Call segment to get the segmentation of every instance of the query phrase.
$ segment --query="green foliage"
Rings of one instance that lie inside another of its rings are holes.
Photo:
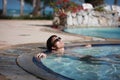
[[[85,3],[89,3],[93,5],[94,7],[97,6],[104,4],[104,0],[85,0]]]
[[[64,9],[64,11],[73,11],[74,12],[78,9],[76,8],[80,8],[80,5],[74,2],[75,1],[67,0],[53,0],[55,1],[51,1],[49,5],[53,8],[55,12],[59,11],[60,9]]]
[[[13,20],[11,19],[15,20],[13,19],[22,20],[52,20],[53,18],[53,17],[49,15],[45,16],[30,17],[29,15],[25,15],[27,16],[20,16],[16,17],[8,16],[0,16],[0,19],[10,19]]]
[[[105,11],[103,7],[102,8],[101,6],[96,8],[93,10],[101,12]]]
[[[12,17],[10,16],[6,16],[0,15],[0,19],[12,19]]]
[[[23,0],[27,3],[32,4],[33,0]]]
[[[45,6],[51,6],[51,3],[57,1],[55,0],[43,0]]]

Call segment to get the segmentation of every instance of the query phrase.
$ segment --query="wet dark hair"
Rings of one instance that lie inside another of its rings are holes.
[[[46,43],[48,44],[46,44],[47,48],[48,51],[52,51],[53,42],[52,41],[53,37],[57,37],[57,35],[53,35],[49,37]]]

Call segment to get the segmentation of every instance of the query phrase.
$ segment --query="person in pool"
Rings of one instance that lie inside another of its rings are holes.
[[[48,56],[46,55],[53,54],[54,54],[58,56],[62,56],[65,55],[70,56],[77,57],[81,59],[87,59],[93,56],[89,55],[76,55],[72,53],[71,54],[66,52],[65,53],[64,47],[64,43],[61,38],[56,35],[53,35],[49,37],[46,43],[47,49],[48,50],[43,53],[39,53],[34,56],[39,60],[41,58],[45,58]]]
[[[112,61],[110,59],[105,56],[106,57],[97,57],[89,55],[81,55],[79,54],[77,55],[73,53],[67,52],[65,52],[64,45],[64,43],[61,38],[56,35],[53,35],[49,37],[46,43],[47,49],[47,51],[43,53],[39,53],[34,56],[39,60],[42,58],[46,58],[48,56],[46,55],[54,54],[58,56],[71,56],[76,58],[80,60],[87,61]]]

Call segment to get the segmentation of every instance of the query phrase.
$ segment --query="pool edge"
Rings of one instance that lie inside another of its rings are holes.
[[[34,54],[23,54],[19,56],[18,57],[16,60],[17,65],[27,72],[43,80],[72,80],[74,79],[70,79],[66,77],[62,77],[59,75],[54,75],[50,73],[47,73],[47,71],[43,69],[38,67],[38,66],[33,63],[33,58]]]

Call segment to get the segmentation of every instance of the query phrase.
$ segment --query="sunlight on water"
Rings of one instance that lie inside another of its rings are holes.
[[[104,38],[113,38],[120,39],[120,28],[75,28],[71,29],[65,29],[66,32],[78,34],[89,36],[97,37]]]

